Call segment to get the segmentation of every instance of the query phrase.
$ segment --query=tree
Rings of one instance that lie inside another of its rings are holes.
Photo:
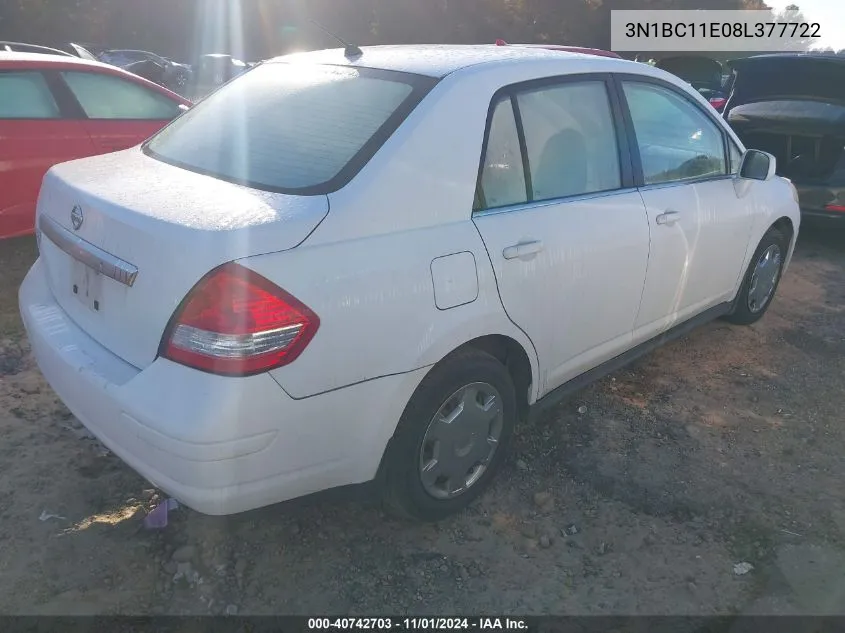
[[[771,42],[774,46],[778,46],[779,50],[802,52],[808,51],[814,42],[813,38],[800,38],[800,32],[796,31],[799,37],[791,37],[792,33],[792,27],[788,26],[787,34],[789,36]],[[779,24],[801,24],[809,22],[797,4],[791,4],[786,6],[784,10],[774,16],[774,21]]]

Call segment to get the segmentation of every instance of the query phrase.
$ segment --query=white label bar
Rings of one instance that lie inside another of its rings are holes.
[[[775,15],[770,10],[611,10],[611,50],[618,52],[628,51],[657,52],[768,52],[805,51],[819,44],[834,26],[808,20],[797,12],[786,12]]]

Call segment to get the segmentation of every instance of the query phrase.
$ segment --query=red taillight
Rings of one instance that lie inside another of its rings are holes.
[[[724,108],[727,101],[728,100],[724,98],[716,97],[709,99],[709,103],[718,111]]]
[[[845,212],[845,205],[840,205],[830,204],[825,207],[826,211],[841,212]]]
[[[282,366],[294,361],[314,336],[319,326],[319,318],[306,306],[264,277],[236,263],[228,263],[214,270],[197,283],[174,314],[163,338],[161,356],[178,363],[212,373],[234,376],[252,375]]]
[[[502,39],[497,39],[495,45],[498,46],[506,46],[508,45],[506,41]]]

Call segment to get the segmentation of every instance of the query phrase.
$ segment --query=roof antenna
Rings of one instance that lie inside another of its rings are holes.
[[[339,42],[345,47],[344,56],[348,58],[355,58],[363,55],[363,51],[356,45],[348,43],[339,36],[328,29],[314,19],[309,18],[309,21],[321,30]]]

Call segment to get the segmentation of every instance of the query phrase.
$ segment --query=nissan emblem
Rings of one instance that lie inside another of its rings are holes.
[[[75,205],[71,212],[71,222],[74,229],[78,231],[81,227],[84,221],[84,217],[82,209],[79,205]]]

